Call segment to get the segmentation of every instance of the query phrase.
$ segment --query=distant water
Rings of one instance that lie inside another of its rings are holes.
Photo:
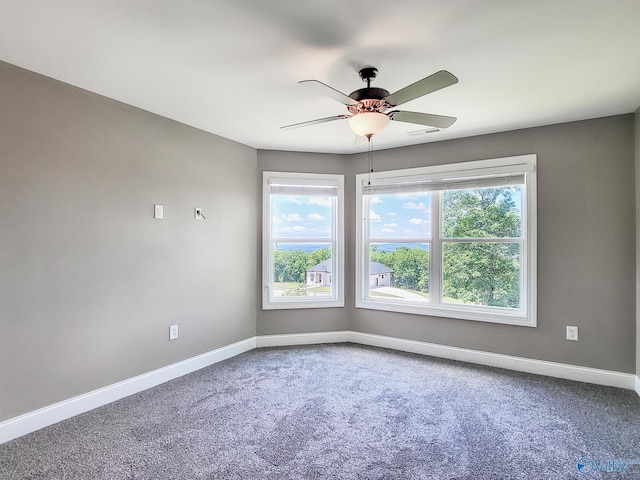
[[[326,244],[299,244],[281,243],[277,245],[277,250],[285,250],[287,251],[291,250],[302,251],[308,253],[330,246]],[[387,244],[378,244],[378,250],[381,251],[391,252],[402,246],[407,246],[411,248],[419,248],[424,250],[428,250],[428,246],[425,244],[404,244],[391,243]]]
[[[323,244],[300,244],[282,243],[278,243],[276,249],[278,250],[289,251],[293,250],[298,251],[305,251],[303,252],[308,253],[327,247],[328,249],[331,245]]]

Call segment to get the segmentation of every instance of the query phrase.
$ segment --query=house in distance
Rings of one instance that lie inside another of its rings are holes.
[[[306,286],[330,286],[332,281],[332,262],[330,258],[306,270]],[[391,286],[391,278],[393,270],[386,266],[378,262],[370,262],[369,271],[369,287]]]

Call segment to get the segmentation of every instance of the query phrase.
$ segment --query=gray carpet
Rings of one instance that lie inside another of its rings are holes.
[[[625,472],[597,472],[597,465],[589,475],[578,472],[577,463],[581,457],[620,467],[620,459],[640,459],[640,400],[635,392],[525,374],[349,344],[257,349],[0,446],[0,479],[155,479],[513,479],[640,478],[640,465],[628,464]]]

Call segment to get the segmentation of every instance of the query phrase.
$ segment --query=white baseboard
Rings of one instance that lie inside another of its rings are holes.
[[[639,391],[638,385],[640,381],[636,375],[592,368],[499,354],[443,345],[372,334],[350,331],[330,332],[303,334],[257,336],[256,347],[273,346],[281,346],[323,343],[349,342],[438,357],[518,371],[565,379],[634,390]]]
[[[256,336],[164,367],[63,401],[28,413],[5,421],[0,423],[0,444],[74,416],[104,405],[163,383],[256,348]]]
[[[120,382],[25,414],[0,423],[0,444],[74,416],[104,405],[256,348],[327,343],[345,343],[349,342],[432,356],[548,376],[634,390],[640,395],[640,377],[636,375],[538,360],[499,354],[386,336],[350,331],[334,331],[297,334],[271,335],[253,337]]]
[[[302,345],[328,343],[345,343],[351,341],[350,337],[353,332],[347,331],[334,331],[330,332],[321,332],[294,334],[272,335],[265,335],[256,337],[256,344],[257,348],[278,346]]]
[[[429,343],[350,331],[351,342],[421,354],[501,368],[559,378],[633,390],[636,376],[631,374],[533,359],[493,353]]]

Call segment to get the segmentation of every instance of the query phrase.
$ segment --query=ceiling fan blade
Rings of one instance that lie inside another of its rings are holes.
[[[292,129],[307,126],[324,123],[337,120],[349,118],[350,115],[343,114],[345,115],[340,115],[329,117],[308,121],[298,123],[280,127],[282,129]]]
[[[315,80],[304,80],[297,83],[308,87],[323,95],[325,95],[345,105],[356,105],[358,102],[341,92],[319,81]]]
[[[439,115],[405,111],[397,111],[397,110],[388,113],[390,120],[423,125],[440,128],[449,128],[457,119],[456,117],[452,117]]]
[[[392,106],[396,106],[454,84],[458,82],[457,77],[447,71],[442,70],[412,84],[384,98],[388,104]]]

